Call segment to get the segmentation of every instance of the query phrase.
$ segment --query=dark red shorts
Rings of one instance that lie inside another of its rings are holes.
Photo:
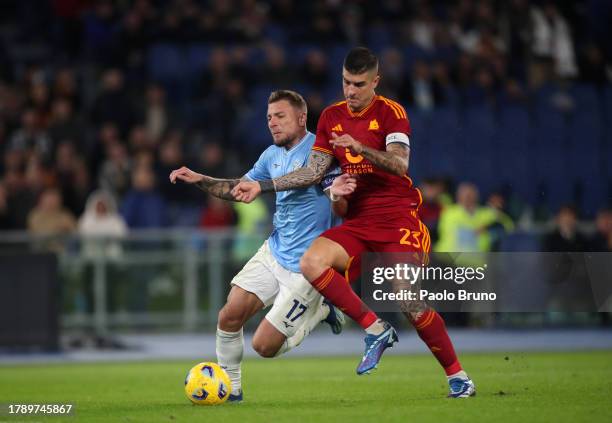
[[[355,219],[349,220],[322,233],[321,236],[336,242],[342,246],[350,257],[345,276],[349,282],[354,281],[360,273],[361,261],[361,254],[365,252],[406,253],[420,253],[420,257],[426,257],[431,248],[431,240],[428,229],[419,219],[415,211],[402,216],[384,219],[380,218],[359,220]]]

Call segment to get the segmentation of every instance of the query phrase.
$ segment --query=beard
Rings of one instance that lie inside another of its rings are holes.
[[[291,138],[289,137],[283,137],[285,138],[278,139],[274,139],[273,141],[275,145],[280,147],[284,147],[291,142]]]

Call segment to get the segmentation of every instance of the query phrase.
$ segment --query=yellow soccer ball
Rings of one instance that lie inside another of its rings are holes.
[[[229,377],[225,371],[218,364],[211,362],[202,362],[190,369],[185,379],[185,392],[190,401],[198,405],[216,405],[221,404],[227,400],[231,391],[231,382]]]

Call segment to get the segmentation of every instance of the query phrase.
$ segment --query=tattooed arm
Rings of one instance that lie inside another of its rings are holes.
[[[336,147],[342,147],[349,148],[354,154],[358,154],[369,160],[373,165],[390,173],[400,176],[405,176],[408,170],[409,158],[409,147],[403,143],[395,142],[388,144],[385,151],[373,149],[362,144],[347,134],[340,136],[333,134],[334,139],[329,142]]]
[[[273,191],[284,191],[297,188],[301,188],[320,183],[333,161],[334,157],[328,154],[313,150],[310,155],[307,166],[298,169],[280,177],[276,178],[271,181],[273,185]],[[262,192],[266,192],[263,185],[262,183]]]
[[[298,169],[285,175],[272,180],[266,180],[255,182],[247,181],[241,182],[232,189],[231,192],[236,200],[249,203],[255,199],[260,193],[265,192],[284,191],[294,189],[307,187],[319,183],[333,162],[334,157],[328,154],[313,150],[310,155],[307,166]]]
[[[232,189],[242,181],[248,181],[248,179],[244,177],[237,179],[221,179],[213,178],[202,174],[203,179],[195,184],[200,189],[211,194],[212,195],[225,200],[232,201],[236,201],[231,192]]]
[[[407,174],[409,161],[409,148],[407,145],[400,143],[392,143],[387,145],[386,151],[376,150],[366,146],[362,146],[362,150],[359,154],[360,154],[371,162],[377,167],[401,177]]]
[[[231,193],[232,188],[242,181],[248,180],[244,177],[240,179],[220,179],[214,178],[195,172],[184,166],[179,169],[172,171],[170,175],[170,180],[172,183],[176,183],[176,179],[181,180],[187,183],[194,184],[200,189],[222,199],[230,201],[236,201],[234,197]]]

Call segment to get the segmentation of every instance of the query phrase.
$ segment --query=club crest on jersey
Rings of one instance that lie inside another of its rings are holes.
[[[335,132],[343,132],[343,129],[341,124],[338,124],[332,128],[332,131]]]
[[[359,155],[356,156],[352,154],[349,148],[345,148],[345,156],[348,162],[349,162],[354,164],[359,163],[363,160],[363,156]]]
[[[298,160],[294,160],[292,164],[292,171],[294,171],[302,167],[302,162]]]
[[[368,130],[377,130],[379,129],[379,125],[376,119],[374,119],[370,121]]]

